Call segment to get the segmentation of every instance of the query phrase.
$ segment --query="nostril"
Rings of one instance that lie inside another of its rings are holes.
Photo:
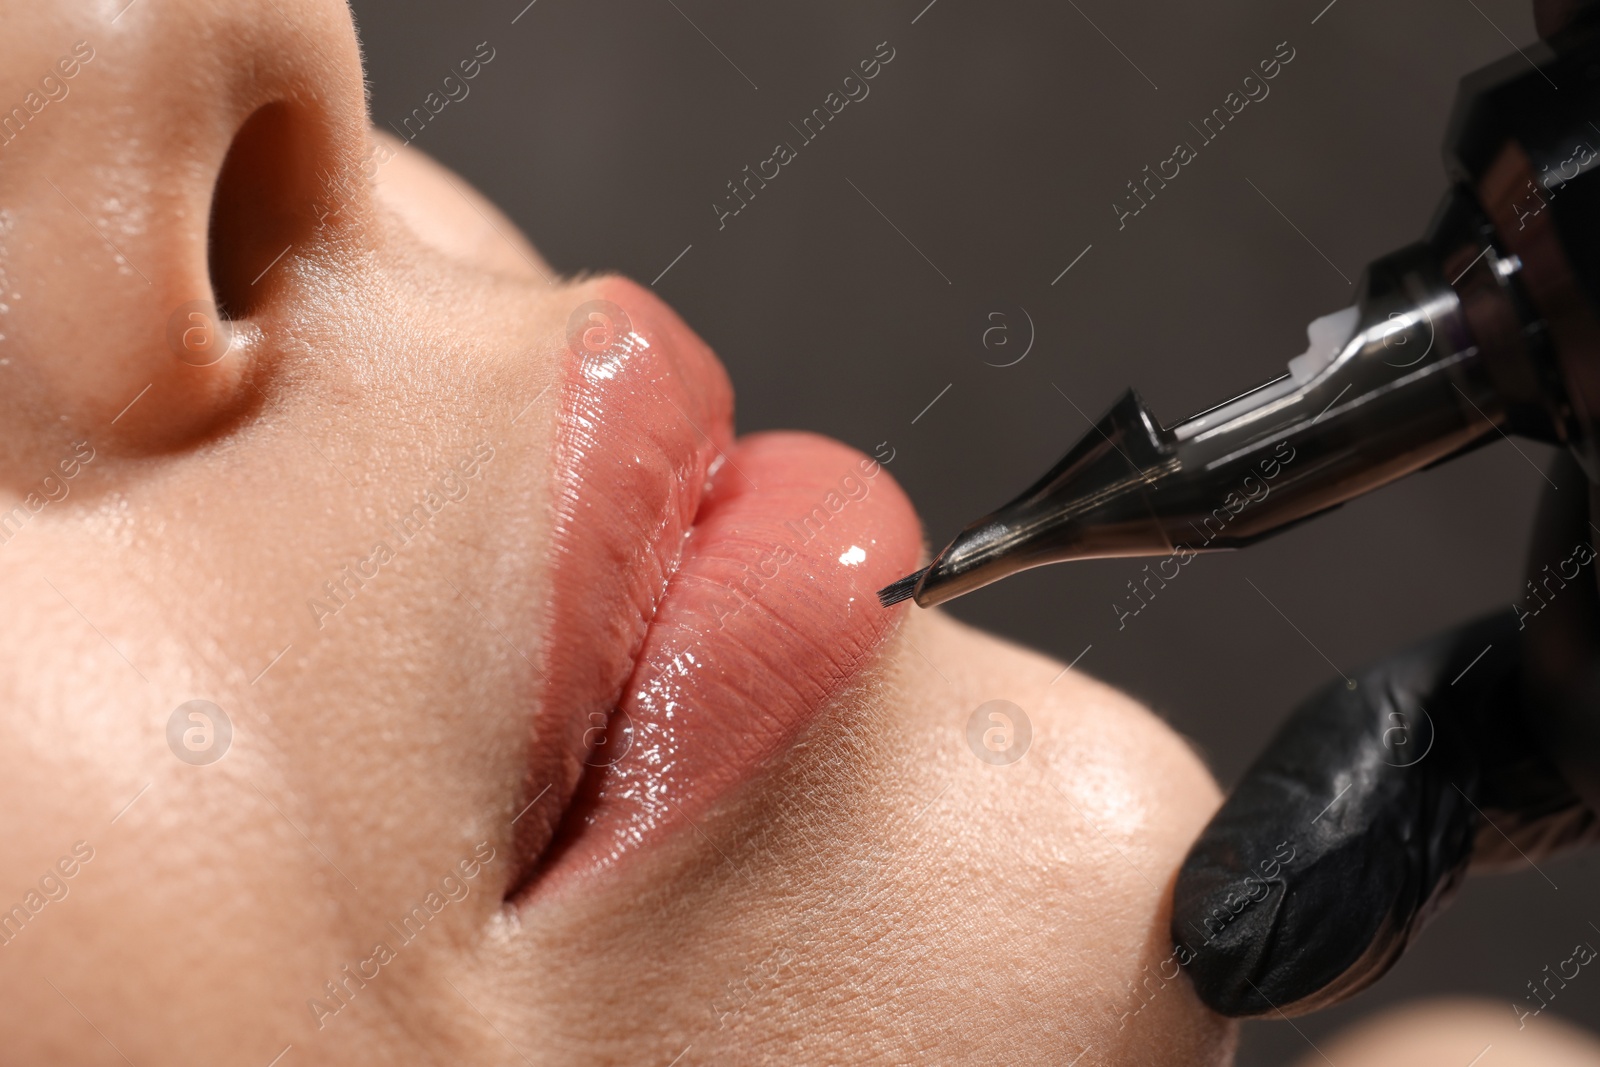
[[[224,317],[238,320],[252,315],[272,290],[272,273],[280,269],[293,248],[305,242],[314,222],[312,207],[315,196],[315,145],[308,119],[286,102],[274,102],[256,109],[242,125],[230,145],[214,189],[208,233],[208,266],[215,303]]]

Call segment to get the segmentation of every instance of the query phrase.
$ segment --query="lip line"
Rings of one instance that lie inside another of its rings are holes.
[[[899,621],[876,604],[877,579],[893,580],[921,550],[921,530],[909,503],[880,464],[835,441],[809,434],[769,433],[733,438],[731,388],[721,364],[663,303],[633,283],[607,279],[598,286],[608,315],[627,319],[626,330],[579,325],[569,364],[552,474],[557,501],[544,658],[549,670],[536,726],[534,765],[565,743],[567,763],[558,800],[541,818],[547,833],[532,843],[513,897],[548,885],[550,872],[602,868],[709,808],[793,741],[869,662]]]
[[[568,790],[557,796],[561,803],[548,839],[541,849],[525,862],[525,875],[513,880],[506,896],[507,901],[527,899],[536,893],[547,872],[553,868],[577,831],[572,825],[578,799],[583,795],[587,780],[602,772],[604,767],[588,761],[600,742],[595,742],[585,751],[582,768]],[[682,565],[684,555],[681,541],[672,558],[672,568],[650,606],[641,632],[627,658],[628,667],[624,680],[616,687],[610,702],[615,708],[607,717],[604,729],[608,730],[619,713],[624,693],[636,675],[643,660],[650,633],[671,585]],[[526,807],[531,808],[554,786],[552,782]],[[692,536],[694,525],[691,521],[688,533]]]
[[[699,513],[713,460],[707,453],[724,454],[713,433],[731,440],[731,386],[720,363],[653,293],[622,277],[601,278],[590,288],[594,297],[575,308],[559,351],[555,436],[551,456],[552,509],[556,516],[547,553],[544,638],[535,661],[540,693],[530,718],[530,759],[522,790],[527,799],[512,822],[514,853],[522,858],[508,886],[506,900],[527,896],[539,882],[585,779],[594,773],[591,736],[596,726],[606,727],[647,647],[648,637],[684,557],[683,548]],[[615,524],[598,523],[604,533],[632,522],[652,503],[662,506],[663,521],[640,526],[637,537],[616,539],[633,564],[628,575],[602,574],[606,586],[593,595],[576,589],[565,569],[580,568],[600,549],[584,526],[591,521],[595,494],[588,490],[585,468],[605,445],[596,431],[611,420],[617,399],[631,399],[619,379],[619,357],[655,351],[664,365],[643,367],[650,394],[668,403],[673,418],[656,440],[647,432],[638,435],[641,454],[654,450],[671,459],[675,477],[648,483],[655,500],[623,496]],[[637,613],[627,644],[596,670],[611,675],[603,689],[595,674],[573,669],[571,650],[574,632],[587,629],[584,639],[602,640],[611,626],[628,626],[624,604],[631,601]],[[599,314],[608,330],[617,324],[606,315],[621,314],[629,347],[618,353],[611,333],[596,347],[584,331]],[[690,498],[693,513],[674,530],[672,508]],[[654,585],[639,575],[640,559],[660,564]],[[668,389],[683,390],[679,404],[650,375],[659,375]],[[683,465],[697,467],[684,477]]]
[[[872,591],[920,550],[920,530],[908,503],[877,463],[836,442],[805,434],[758,434],[738,440],[733,449],[759,477],[723,472],[721,484],[707,497],[633,666],[618,709],[630,717],[632,747],[614,760],[590,765],[565,814],[558,842],[544,858],[542,874],[560,866],[563,875],[610,867],[655,838],[698,824],[695,819],[793,745],[839,694],[855,682],[898,626],[899,613],[882,612]],[[798,548],[773,543],[758,562],[763,536],[781,528]],[[911,526],[909,554],[893,528]],[[773,484],[772,470],[793,475],[789,484]],[[881,538],[876,526],[886,517],[890,532]],[[580,854],[572,864],[561,861],[573,851]],[[835,482],[850,495],[833,492]]]

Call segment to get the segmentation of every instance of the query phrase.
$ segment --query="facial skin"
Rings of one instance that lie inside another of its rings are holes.
[[[1504,1000],[1450,997],[1419,1001],[1369,1017],[1296,1061],[1293,1067],[1311,1067],[1329,1062],[1375,1067],[1413,1067],[1417,1065],[1469,1064],[1474,1056],[1504,1067],[1581,1067],[1600,1062],[1600,1039],[1552,1013],[1520,1024],[1514,1012],[1507,1012]]]
[[[0,508],[25,514],[0,547],[0,615],[10,623],[0,658],[0,908],[24,907],[0,948],[0,1028],[13,1064],[263,1063],[398,1064],[1046,1062],[1224,1064],[1235,1037],[1170,970],[1165,905],[1175,867],[1219,797],[1185,744],[1146,711],[1080,673],[916,609],[901,608],[893,632],[799,738],[699,817],[591,877],[528,884],[563,812],[534,794],[545,770],[569,798],[579,769],[551,759],[569,723],[544,686],[552,591],[553,471],[569,315],[603,293],[651,306],[652,296],[617,280],[560,281],[498,212],[414,149],[368,132],[358,47],[347,10],[331,0],[153,0],[4,4],[0,104],[27,113],[0,151]],[[965,737],[972,709],[998,697],[1026,709],[1034,740],[1021,762],[997,767],[975,759]],[[167,731],[176,707],[209,700],[228,714],[232,743],[220,761],[196,766],[176,758]],[[215,297],[234,313],[232,345],[218,361],[177,358],[189,303]],[[385,521],[432,486],[451,498],[389,562],[371,559]],[[32,112],[28,96],[80,40],[92,51],[58,97]],[[320,592],[349,567],[369,577],[342,602]],[[231,178],[218,185],[231,144],[253,114],[277,101],[242,139]],[[595,643],[570,652],[573,669],[620,650]],[[419,903],[428,911],[404,940],[396,929]],[[445,477],[475,455],[476,474]]]

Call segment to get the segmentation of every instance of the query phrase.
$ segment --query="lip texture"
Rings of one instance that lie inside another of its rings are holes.
[[[841,444],[810,434],[770,433],[733,440],[727,376],[707,347],[655,296],[625,280],[603,282],[601,296],[574,316],[569,370],[556,449],[557,508],[543,716],[564,724],[566,742],[585,764],[560,830],[541,864],[541,883],[610,865],[651,839],[689,824],[796,739],[831,697],[865,665],[900,615],[879,608],[874,590],[915,566],[921,531],[909,502],[880,465]]]

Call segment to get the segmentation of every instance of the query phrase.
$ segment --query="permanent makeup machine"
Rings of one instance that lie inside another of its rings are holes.
[[[1311,322],[1308,346],[1278,378],[1174,425],[1162,425],[1132,389],[1048,472],[1013,500],[965,528],[924,569],[883,589],[884,606],[908,599],[929,608],[1036,565],[1089,558],[1169,555],[1244,547],[1409,474],[1511,433],[1566,446],[1594,482],[1600,482],[1600,2],[1560,1],[1535,5],[1542,42],[1464,78],[1444,145],[1451,184],[1422,240],[1376,260],[1364,272],[1356,305]]]

